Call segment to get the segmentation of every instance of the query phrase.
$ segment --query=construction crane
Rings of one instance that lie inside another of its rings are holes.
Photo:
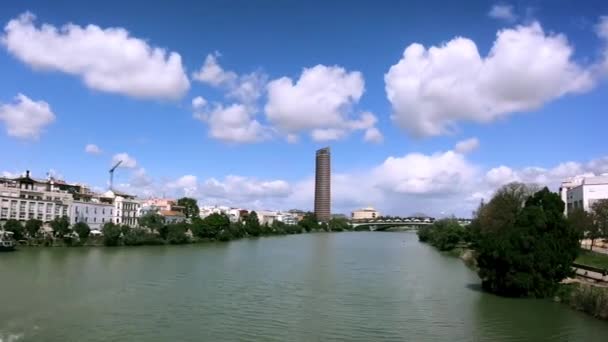
[[[115,169],[124,161],[120,160],[109,170],[110,178],[109,189],[112,190],[113,190],[113,178]]]

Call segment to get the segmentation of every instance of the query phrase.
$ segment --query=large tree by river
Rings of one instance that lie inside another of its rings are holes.
[[[475,245],[480,276],[484,289],[504,296],[531,296],[542,297],[552,295],[560,281],[571,274],[571,266],[580,249],[579,241],[580,233],[563,216],[564,204],[558,195],[545,188],[529,196],[533,189],[525,185],[515,183],[506,186],[499,190],[488,204],[480,207],[471,228],[475,229]]]

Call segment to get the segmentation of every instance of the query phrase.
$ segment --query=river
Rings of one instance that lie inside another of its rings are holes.
[[[608,324],[549,300],[507,299],[480,292],[478,277],[458,259],[443,255],[427,245],[419,243],[415,234],[406,232],[351,232],[308,234],[182,246],[164,246],[112,248],[23,248],[17,252],[0,254],[0,341],[332,341],[608,341]]]

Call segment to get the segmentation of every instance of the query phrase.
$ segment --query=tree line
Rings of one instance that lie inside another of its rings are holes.
[[[421,228],[418,232],[419,240],[431,244],[441,250],[449,250],[459,245],[465,245],[473,250],[483,288],[497,294],[516,297],[525,296],[544,297],[554,295],[560,281],[569,276],[573,275],[572,264],[581,250],[581,239],[586,238],[593,240],[601,238],[608,238],[608,200],[601,200],[594,203],[590,214],[580,210],[574,210],[566,217],[564,213],[565,205],[558,194],[550,191],[546,187],[541,189],[535,186],[518,183],[510,183],[499,189],[488,203],[481,203],[470,225],[463,227],[454,220],[439,220],[429,227]]]
[[[178,200],[177,204],[182,207],[186,218],[186,222],[174,223],[166,223],[164,217],[156,213],[149,213],[139,218],[138,227],[132,227],[111,222],[105,223],[102,227],[103,236],[93,242],[100,242],[107,246],[115,246],[124,245],[128,246],[170,244],[182,244],[203,241],[227,241],[247,237],[253,237],[273,235],[300,234],[304,232],[323,231],[343,231],[352,229],[346,218],[333,218],[327,223],[319,223],[313,212],[309,212],[295,225],[288,225],[275,219],[271,224],[261,224],[257,214],[254,210],[236,222],[231,222],[228,216],[222,213],[215,213],[203,218],[199,217],[200,210],[195,199],[185,197]],[[61,216],[49,222],[52,233],[43,235],[43,222],[32,218],[23,224],[19,220],[10,219],[4,225],[5,230],[13,232],[13,236],[17,241],[27,240],[36,244],[53,245],[57,240],[68,246],[76,246],[91,242],[90,237],[91,228],[84,222],[79,222],[71,226],[69,217]]]

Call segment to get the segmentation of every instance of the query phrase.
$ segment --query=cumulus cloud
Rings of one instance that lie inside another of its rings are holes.
[[[112,165],[114,165],[120,161],[121,163],[119,167],[124,168],[128,168],[133,169],[137,167],[137,163],[136,159],[130,156],[126,153],[118,153],[113,156],[112,161]]]
[[[382,142],[384,138],[383,137],[382,133],[375,127],[371,127],[371,128],[366,129],[364,136],[364,141],[369,142],[378,143]]]
[[[267,78],[265,74],[261,72],[255,72],[239,76],[236,72],[224,70],[218,62],[219,53],[217,53],[207,55],[202,67],[192,75],[193,79],[211,86],[227,90],[227,97],[248,104],[252,103],[259,98],[262,94]]]
[[[101,154],[102,152],[102,151],[97,145],[93,144],[87,144],[85,147],[85,152],[91,154]]]
[[[175,180],[166,184],[167,188],[175,190],[181,190],[185,196],[192,196],[196,194],[198,188],[198,184],[197,177],[193,175],[185,175]]]
[[[7,135],[23,139],[38,139],[42,131],[50,124],[55,121],[55,116],[48,103],[41,101],[35,101],[22,94],[18,94],[15,98],[13,103],[7,104],[0,104],[0,121],[3,121],[6,127]]]
[[[258,142],[270,138],[270,130],[255,119],[255,114],[254,109],[243,104],[233,104],[226,106],[219,104],[215,104],[211,109],[206,106],[200,106],[195,109],[194,117],[208,124],[209,128],[208,136],[222,141],[232,143],[245,143]]]
[[[385,88],[393,110],[392,119],[414,136],[434,136],[452,132],[459,121],[486,122],[493,121],[513,113],[535,110],[550,101],[570,93],[577,93],[589,90],[593,85],[593,80],[589,71],[572,60],[573,49],[563,34],[546,34],[538,22],[499,31],[489,54],[485,57],[480,56],[476,44],[470,39],[457,37],[441,46],[428,48],[416,43],[406,48],[400,61],[391,67],[385,75]]]
[[[479,141],[477,138],[473,137],[474,138],[471,138],[460,141],[455,145],[454,150],[455,151],[459,153],[465,154],[471,152],[475,150],[479,147]]]
[[[353,117],[353,106],[358,103],[364,91],[364,82],[362,74],[357,71],[350,72],[339,66],[332,66],[318,65],[311,68],[304,69],[297,81],[284,77],[270,81],[267,86],[268,98],[265,109],[268,120],[275,125],[281,132],[292,136],[305,131],[309,131],[313,140],[322,141],[340,139],[353,130],[363,130],[373,127],[376,121],[375,115],[368,112],[361,114],[359,118]]]
[[[59,28],[45,23],[38,28],[35,24],[35,16],[27,12],[9,21],[5,27],[2,42],[10,54],[35,69],[59,71],[80,77],[89,88],[141,98],[175,99],[181,97],[189,88],[189,81],[184,71],[180,55],[175,52],[168,52],[164,49],[151,46],[144,40],[130,36],[129,32],[123,28],[101,28],[95,25],[80,26],[73,24],[67,24]]]
[[[488,14],[491,18],[504,20],[507,21],[511,22],[516,20],[517,16],[513,13],[513,6],[509,5],[502,4],[498,4],[493,6],[492,7]]]

